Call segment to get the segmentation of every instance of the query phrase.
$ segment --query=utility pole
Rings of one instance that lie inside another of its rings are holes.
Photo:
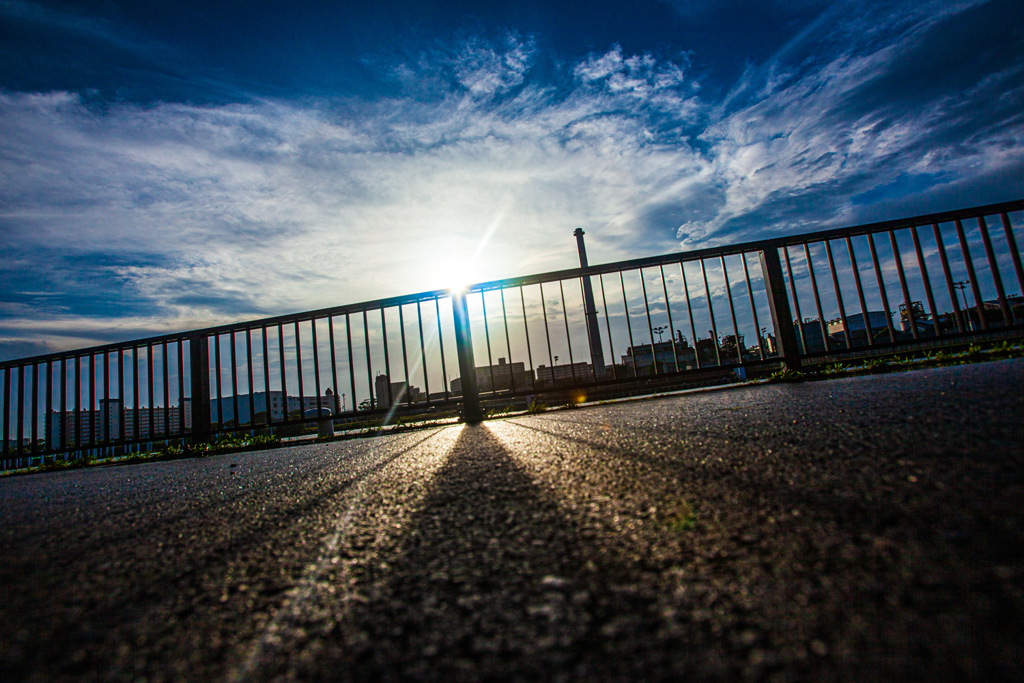
[[[586,323],[592,361],[594,368],[595,378],[603,379],[605,375],[605,365],[603,355],[603,350],[592,286],[590,277],[582,277]],[[588,267],[584,238],[584,232],[582,228],[576,228],[574,232],[577,242],[580,263],[580,267],[584,269]]]

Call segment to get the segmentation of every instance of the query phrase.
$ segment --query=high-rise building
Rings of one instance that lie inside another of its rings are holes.
[[[400,382],[389,382],[389,376],[384,374],[376,375],[375,382],[376,408],[390,408],[393,403],[399,405],[409,402],[416,402],[425,400],[425,396],[419,388],[404,381]]]

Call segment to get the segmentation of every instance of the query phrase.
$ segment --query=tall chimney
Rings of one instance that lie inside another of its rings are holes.
[[[591,355],[594,368],[595,378],[599,380],[605,377],[605,365],[603,355],[603,350],[592,286],[590,277],[582,277],[586,322]],[[581,268],[588,268],[588,263],[584,239],[584,232],[582,228],[576,228],[573,234],[576,237]]]

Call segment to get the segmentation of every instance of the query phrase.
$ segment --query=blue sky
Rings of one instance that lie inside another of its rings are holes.
[[[140,3],[0,1],[0,357],[7,358],[442,287],[468,261],[475,281],[575,266],[574,227],[585,228],[592,262],[602,262],[1024,197],[1024,11],[1018,2],[818,2],[814,0],[611,2]]]

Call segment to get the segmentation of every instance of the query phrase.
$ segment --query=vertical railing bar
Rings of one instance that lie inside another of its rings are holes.
[[[594,346],[590,321],[589,314],[586,307],[587,297],[583,277],[577,278],[580,286],[581,297],[581,301],[583,301],[584,315],[587,338],[587,351],[591,359],[591,365],[593,368],[594,381],[598,381],[597,368],[594,356]],[[594,313],[594,333],[599,335],[599,331],[596,327],[596,307]],[[603,355],[603,348],[601,352]]]
[[[358,406],[355,381],[354,354],[352,344],[351,324],[350,313],[345,313],[346,330],[347,350],[349,369],[350,388],[353,405],[353,412],[357,412]],[[370,387],[370,393],[372,397],[372,387]]]
[[[403,303],[397,306],[399,314],[400,333],[402,352],[403,366],[405,387],[406,403],[410,408],[412,404],[411,387],[411,380],[408,369],[407,352],[407,343],[404,322]]]
[[[53,363],[51,359],[46,362],[46,397],[44,409],[43,430],[43,450],[44,454],[49,454],[53,450],[51,446],[52,442],[49,436],[47,428],[52,418],[51,414],[53,410]]]
[[[722,366],[717,330],[717,324],[715,319],[704,259],[700,259],[701,271],[705,289],[706,297],[712,328],[711,332],[714,339],[712,339],[715,350],[716,361],[718,366]]]
[[[642,267],[638,269],[639,278],[641,282],[646,314],[649,330],[649,336],[651,344],[652,356],[652,360],[654,367],[654,375],[660,374],[654,341],[653,340],[653,326],[650,311],[644,276]]]
[[[528,329],[527,314],[525,303],[525,297],[523,288],[520,284],[521,305],[523,314],[524,332],[526,340],[528,355],[528,360],[530,365],[531,379],[531,385],[534,392],[536,389],[536,378],[534,366],[532,359],[532,351]]]
[[[34,456],[38,451],[38,406],[39,376],[39,365],[35,363],[32,364],[31,417],[31,427],[30,431],[31,445],[31,452]]]
[[[320,411],[321,407],[321,391],[319,365],[318,356],[318,343],[316,329],[316,318],[311,319],[311,336],[313,351],[315,381],[314,386],[316,393],[315,405],[318,419],[321,415]]]
[[[263,366],[264,378],[265,400],[265,426],[270,428],[272,422],[271,391],[269,373],[269,350],[267,326],[263,325],[261,328],[261,338],[263,353]],[[193,402],[195,401],[195,397],[193,397]]]
[[[66,357],[61,356],[59,368],[60,376],[60,408],[59,431],[59,448],[63,451],[67,449],[66,434],[67,408],[67,372]],[[5,452],[6,454],[6,443],[7,437],[5,424],[4,431]],[[5,415],[7,408],[7,399],[5,398],[4,402],[5,410]],[[65,453],[65,460],[68,458]]]
[[[966,329],[956,293],[947,254],[939,225],[936,221],[932,225],[934,237],[936,241],[947,289],[947,293],[952,303],[957,327],[959,333],[964,333]]]
[[[745,251],[741,255],[747,291],[752,313],[753,320],[755,327],[755,333],[757,337],[760,360],[765,360],[764,345],[764,339],[762,335],[756,308],[756,305],[749,276],[749,272]]]
[[[847,236],[845,239],[857,291],[858,299],[861,311],[868,346],[873,346],[873,329],[870,322],[869,312],[867,307],[858,265],[851,239]]]
[[[214,335],[214,352],[216,368],[214,379],[215,377],[217,404],[217,418],[218,432],[222,429],[224,424],[221,376],[220,333]],[[150,414],[152,415],[153,410],[152,406],[153,402],[151,392],[149,398],[151,406]],[[150,430],[150,438],[153,434],[153,428],[151,419]]]
[[[611,357],[612,379],[617,379],[614,345],[613,339],[610,327],[610,318],[608,313],[608,309],[603,279],[603,274],[599,274],[599,278],[601,286],[602,300],[603,308],[606,321],[606,328],[608,336]]]
[[[923,283],[936,337],[941,336],[941,331],[931,283],[924,258],[923,251],[916,226],[911,226],[910,231],[912,236],[915,253]]]
[[[974,307],[980,319],[980,325],[983,331],[988,329],[988,324],[984,309],[984,304],[982,300],[972,257],[971,257],[965,233],[960,219],[955,219],[954,224],[956,229],[964,260],[975,303]],[[970,309],[966,312],[970,317]]]
[[[624,311],[626,319],[628,336],[630,343],[629,351],[634,371],[634,378],[639,376],[636,360],[636,350],[631,327],[631,322],[628,307],[628,302],[624,284],[624,280],[623,271],[619,270],[620,280],[620,285],[623,295]]]
[[[89,399],[90,421],[90,445],[95,446],[98,440],[99,431],[98,430],[96,410],[97,403],[96,399],[95,382],[96,363],[94,354],[90,352],[89,359]]]
[[[370,347],[370,341],[368,329],[368,320],[367,311],[363,310],[364,336],[364,346],[366,353],[367,371],[370,400],[370,411],[374,410],[378,401],[375,392],[375,386],[373,381],[371,356]],[[391,382],[389,377],[388,383]],[[358,408],[358,404],[355,406]]]
[[[902,291],[913,338],[918,339],[919,337],[916,318],[914,314],[908,285],[906,279],[901,256],[893,229],[888,232]]]
[[[99,437],[99,443],[103,445],[103,452],[108,458],[111,454],[109,447],[109,400],[109,351],[104,351],[102,355],[103,359],[101,370],[102,374],[102,390],[97,388],[97,406],[98,418],[101,422],[98,431]],[[104,404],[100,407],[100,402]]]
[[[510,337],[508,328],[506,302],[504,296],[504,287],[499,290],[502,307],[503,324],[506,338],[506,345],[509,367],[510,390],[514,394],[516,390],[514,379],[513,361],[511,353]]]
[[[166,438],[169,432],[169,418],[170,414],[169,401],[169,371],[167,355],[167,342],[162,342],[162,357],[161,361],[163,366],[162,371],[162,377],[164,404],[163,410],[164,420],[163,434]]]
[[[336,355],[335,336],[333,326],[333,316],[327,316],[328,323],[329,339],[331,354],[331,373],[333,388],[335,399],[335,405],[331,406],[333,416],[340,412],[340,402],[338,397],[340,390],[337,373]]]
[[[110,437],[109,420],[110,422],[110,392],[109,371],[110,367],[109,358],[109,352],[104,351],[102,367],[103,375],[103,406],[100,412],[101,427],[99,431],[100,435],[100,439],[105,445],[109,445]]]
[[[421,305],[421,301],[417,300],[416,304],[418,328],[421,351],[421,364],[423,375],[426,398],[426,406],[430,407],[430,397],[429,378],[427,368],[427,361],[425,349],[425,342],[423,328]]]
[[[729,303],[731,318],[734,330],[734,340],[736,347],[737,359],[738,363],[743,364],[742,350],[739,337],[737,321],[734,304],[731,293],[731,289],[727,267],[723,256],[719,256],[723,272],[723,277],[726,289],[727,299]]]
[[[301,348],[300,325],[297,319],[294,323],[295,344],[296,352],[297,380],[299,395],[299,419],[300,423],[305,419],[305,412],[304,380],[301,362]]]
[[[25,393],[24,389],[25,377],[25,365],[18,365],[18,382],[17,427],[17,438],[16,443],[19,462],[24,452],[24,409]]]
[[[785,259],[786,268],[797,321],[796,325],[798,330],[804,355],[810,352],[807,344],[804,330],[803,317],[801,311],[793,274],[788,246],[782,248]]]
[[[179,435],[184,439],[186,426],[185,413],[185,405],[184,358],[183,346],[184,338],[178,338],[177,343],[178,379],[178,385],[179,401],[178,405],[179,419]]]
[[[375,393],[373,369],[371,368],[370,351],[370,324],[367,320],[367,311],[362,311],[362,346],[367,353],[367,378],[368,386],[367,390],[370,394],[370,410],[373,411],[377,401],[377,397]],[[355,389],[354,372],[352,372],[352,412],[358,412],[359,404],[355,402]],[[349,330],[349,349],[351,349],[351,330]]]
[[[803,246],[813,294],[817,313],[825,350],[830,352],[831,348],[826,322],[824,318],[823,311],[820,301],[820,294],[816,282],[816,277],[809,251],[809,244],[805,243]]]
[[[132,437],[134,441],[141,441],[141,435],[140,422],[141,410],[139,394],[139,375],[138,346],[133,344],[132,351],[133,398],[133,433]],[[76,396],[76,407],[79,400]]]
[[[1005,235],[1018,282],[1020,295],[1024,296],[1024,269],[1010,220],[1007,212],[1002,212],[1000,215]]]
[[[852,346],[850,331],[843,299],[830,241],[825,239],[824,243],[833,286],[842,323],[846,348],[850,349]]]
[[[702,368],[699,356],[699,351],[697,347],[697,335],[695,327],[695,321],[693,316],[691,300],[689,296],[688,285],[685,273],[685,264],[681,260],[680,264],[681,274],[684,287],[684,294],[686,299],[688,316],[690,325],[694,351],[694,355],[697,369]]]
[[[443,336],[439,306],[439,297],[435,297],[435,313],[437,322],[438,332],[439,350],[441,358],[442,370],[442,377],[445,396],[445,401],[450,400],[450,395],[447,375],[446,370],[446,363],[443,344]]]
[[[120,347],[117,351],[118,357],[118,403],[119,407],[118,414],[118,434],[119,440],[123,442],[127,440],[126,436],[125,413],[125,392],[124,369],[124,349]]]
[[[675,372],[679,372],[679,367],[675,337],[675,332],[674,325],[671,314],[669,297],[667,290],[667,284],[663,265],[659,265],[660,274],[663,286],[663,293],[665,297],[666,309],[669,325],[670,338],[674,362]]]
[[[247,361],[246,365],[247,371],[247,392],[249,396],[249,405],[250,411],[248,423],[251,433],[255,430],[255,417],[256,413],[255,406],[254,374],[253,361],[252,341],[251,337],[253,332],[252,328],[246,328],[244,331],[246,335],[246,353]],[[182,420],[181,426],[184,430],[184,423]]]
[[[286,357],[283,333],[283,323],[278,325],[279,359],[279,370],[281,383],[282,399],[282,422],[286,424],[289,422],[288,395],[286,385]]]
[[[75,362],[75,445],[78,453],[81,455],[81,450],[84,444],[84,440],[81,435],[82,425],[81,402],[81,393],[82,389],[81,384],[81,356],[75,355]]]
[[[489,372],[491,379],[491,393],[493,394],[497,392],[493,369],[493,362],[489,334],[489,330],[485,299],[487,294],[484,290],[480,292],[485,332],[485,338],[487,350]]]
[[[381,309],[382,334],[384,354],[385,364],[385,369],[388,400],[388,409],[392,408],[395,402],[392,390],[392,379],[390,369],[388,338],[386,328],[385,311],[383,307]]]
[[[551,345],[548,320],[546,314],[546,304],[543,289],[543,282],[539,283],[540,295],[542,306],[542,314],[544,322],[546,340],[549,357],[549,361],[551,369],[552,387],[556,382],[553,356]]]
[[[2,450],[3,456],[6,460],[10,453],[9,441],[11,441],[10,426],[11,398],[12,393],[11,388],[11,368],[7,366],[4,370],[4,388],[3,411],[3,437]],[[63,427],[60,433],[64,433]],[[5,462],[5,468],[8,463]]]
[[[1006,297],[1002,279],[996,258],[984,215],[979,215],[977,219],[984,247],[996,290],[997,297],[1004,320],[1004,324],[1008,326],[1012,324],[1013,318]]]
[[[884,312],[886,316],[887,327],[890,337],[890,342],[896,343],[896,338],[895,331],[892,322],[892,312],[889,303],[884,281],[881,270],[878,257],[873,233],[868,233],[868,239],[869,249],[875,273]]]
[[[152,441],[157,432],[157,400],[154,395],[153,356],[153,344],[147,344],[145,354],[145,366],[148,373],[146,384],[150,398],[150,440]],[[217,361],[217,369],[220,370],[220,358],[218,354]],[[223,419],[220,415],[220,406],[218,403],[217,408],[217,415]],[[219,395],[220,383],[218,376],[217,388]]]
[[[573,386],[577,385],[577,381],[574,364],[574,360],[571,345],[571,339],[569,329],[567,308],[565,302],[563,282],[559,279],[559,283],[561,302],[563,309],[563,317],[567,338],[567,344],[570,361],[570,368]]]

